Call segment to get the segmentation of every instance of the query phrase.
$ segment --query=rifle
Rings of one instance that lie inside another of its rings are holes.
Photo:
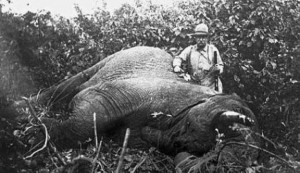
[[[219,79],[218,75],[215,75],[215,83],[214,81],[215,85],[215,90],[218,91],[219,91],[218,81]],[[217,51],[214,51],[214,55],[213,62],[215,66],[217,63]]]

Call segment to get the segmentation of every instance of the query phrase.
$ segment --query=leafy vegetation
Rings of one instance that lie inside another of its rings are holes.
[[[48,12],[33,13],[29,12],[23,15],[18,15],[0,11],[0,84],[1,98],[19,99],[23,95],[27,96],[66,79],[101,60],[117,51],[140,45],[155,46],[169,51],[174,47],[178,52],[195,41],[187,36],[197,23],[204,22],[210,26],[210,41],[218,47],[225,65],[225,72],[222,79],[226,93],[236,93],[246,100],[258,118],[263,134],[272,140],[273,144],[266,141],[267,149],[294,163],[300,157],[299,153],[300,91],[300,30],[300,2],[292,0],[261,1],[257,0],[205,0],[201,1],[178,1],[173,8],[166,8],[137,0],[134,7],[126,4],[112,14],[103,7],[97,9],[94,14],[87,15],[81,12],[80,7],[76,7],[77,15],[74,19],[66,19],[62,17],[54,17]],[[267,166],[276,166],[271,171],[283,172],[285,168],[271,157]],[[1,111],[1,121],[6,122],[7,114],[13,113]],[[1,140],[9,137],[1,132]],[[12,128],[12,124],[8,122],[6,127]],[[1,108],[5,109],[4,102],[1,102]]]

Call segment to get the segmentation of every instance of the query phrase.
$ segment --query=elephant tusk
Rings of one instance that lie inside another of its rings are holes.
[[[220,115],[219,120],[224,121],[234,122],[241,123],[247,125],[252,125],[250,126],[254,125],[254,120],[248,117],[247,116],[237,112],[231,111],[226,111],[224,112]]]

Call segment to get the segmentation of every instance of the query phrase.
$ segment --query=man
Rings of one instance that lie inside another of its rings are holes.
[[[179,73],[185,73],[189,74],[184,78],[187,80],[191,80],[202,85],[207,86],[216,90],[221,93],[223,92],[222,84],[218,76],[223,72],[223,62],[220,56],[218,49],[213,45],[208,43],[208,26],[202,23],[195,27],[195,33],[189,35],[196,39],[196,45],[189,46],[183,50],[179,56],[175,56],[173,63],[173,68],[174,72]],[[186,64],[186,68],[184,68],[184,64]]]

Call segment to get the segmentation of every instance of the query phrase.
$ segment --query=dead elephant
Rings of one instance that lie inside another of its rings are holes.
[[[254,132],[258,130],[256,119],[252,112],[244,102],[236,95],[217,94],[214,90],[187,82],[173,73],[171,65],[172,57],[166,52],[158,48],[144,47],[136,47],[115,53],[92,67],[56,86],[52,87],[35,98],[39,103],[58,103],[68,101],[72,111],[72,117],[62,122],[47,117],[42,120],[49,128],[51,139],[59,146],[64,148],[78,146],[78,141],[82,142],[94,138],[93,117],[94,112],[97,118],[97,129],[99,135],[119,135],[122,139],[125,134],[117,132],[128,127],[133,131],[129,141],[133,144],[150,144],[166,154],[175,155],[180,152],[185,151],[196,155],[200,155],[212,149],[216,143],[217,128],[220,133],[224,133],[226,138],[239,135],[228,128],[231,124],[238,123],[250,127]]]

